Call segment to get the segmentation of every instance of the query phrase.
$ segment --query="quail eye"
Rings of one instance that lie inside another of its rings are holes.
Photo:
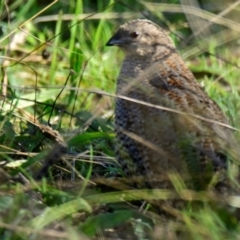
[[[131,38],[137,38],[139,34],[138,32],[133,32],[130,34]]]

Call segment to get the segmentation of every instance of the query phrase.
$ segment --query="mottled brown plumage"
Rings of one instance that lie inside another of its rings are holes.
[[[204,91],[184,62],[177,52],[175,47],[165,31],[153,22],[146,20],[133,20],[121,26],[114,36],[108,41],[107,46],[118,46],[126,54],[117,82],[117,94],[115,114],[115,123],[118,142],[116,152],[118,160],[127,176],[138,175],[143,175],[150,179],[157,179],[169,170],[182,172],[188,169],[189,174],[202,174],[209,168],[213,170],[226,168],[226,147],[232,138],[230,130],[216,123],[210,123],[192,116],[193,114],[225,124],[229,124],[226,118],[218,106]],[[186,115],[159,109],[136,102],[137,100],[187,113]]]

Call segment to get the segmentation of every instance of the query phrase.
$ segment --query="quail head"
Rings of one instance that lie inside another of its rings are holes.
[[[130,21],[122,25],[108,42],[106,46],[117,46],[124,52],[125,56],[117,82],[115,116],[115,126],[117,138],[116,153],[117,158],[127,176],[139,175],[144,177],[151,182],[156,182],[169,171],[187,172],[192,176],[198,176],[206,182],[206,174],[226,168],[226,149],[233,140],[232,132],[224,126],[228,121],[219,107],[205,92],[177,52],[175,47],[165,30],[148,20],[138,20]]]

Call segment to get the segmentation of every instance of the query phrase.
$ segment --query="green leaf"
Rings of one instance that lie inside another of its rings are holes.
[[[74,137],[73,138],[69,140],[68,145],[70,147],[79,146],[79,144],[84,144],[88,143],[93,140],[104,138],[105,139],[112,139],[114,137],[114,133],[110,134],[99,132],[94,132],[92,133],[83,133]]]
[[[91,212],[92,210],[91,206],[83,199],[82,198],[78,198],[78,199],[68,202],[56,207],[50,208],[46,208],[46,209],[43,213],[32,220],[27,224],[27,226],[31,226],[35,229],[41,229],[45,226],[55,221],[58,221],[62,219],[67,216],[77,212],[80,210],[87,212]]]
[[[81,227],[81,230],[86,234],[90,236],[94,236],[99,229],[103,229],[112,228],[117,226],[121,224],[129,219],[133,216],[133,212],[132,212],[128,210],[124,210],[118,212],[102,214],[97,216],[90,217],[89,219],[85,221]]]

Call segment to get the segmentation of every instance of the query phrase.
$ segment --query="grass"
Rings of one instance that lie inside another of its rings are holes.
[[[81,0],[64,2],[56,1],[51,4],[35,0],[24,2],[20,0],[8,4],[1,2],[1,64],[2,86],[1,90],[0,153],[0,238],[5,240],[42,239],[115,239],[117,234],[121,238],[138,239],[238,239],[240,234],[237,218],[232,214],[234,207],[239,210],[239,197],[212,195],[208,192],[196,192],[188,190],[181,177],[176,174],[169,175],[176,191],[162,189],[152,190],[127,188],[128,179],[112,179],[123,174],[114,157],[114,136],[113,117],[115,85],[123,54],[115,48],[108,48],[104,46],[118,25],[130,19],[146,15],[157,23],[168,25],[170,34],[188,65],[209,94],[221,107],[229,118],[233,126],[239,129],[239,69],[237,31],[238,24],[234,15],[239,7],[229,9],[233,4],[229,3],[228,16],[220,15],[220,10],[216,8],[214,13],[207,9],[203,14],[204,19],[210,19],[214,16],[219,18],[220,24],[213,24],[210,29],[211,35],[201,35],[184,44],[194,28],[193,22],[188,22],[181,11],[183,9],[177,1],[167,4],[146,1],[133,1],[132,5],[125,1],[88,1]],[[165,200],[162,209],[168,213],[167,217],[158,214],[150,205],[156,200]],[[174,199],[186,200],[186,206],[181,211],[166,204]],[[36,178],[41,170],[44,174],[44,178]],[[195,21],[200,21],[195,14]]]

